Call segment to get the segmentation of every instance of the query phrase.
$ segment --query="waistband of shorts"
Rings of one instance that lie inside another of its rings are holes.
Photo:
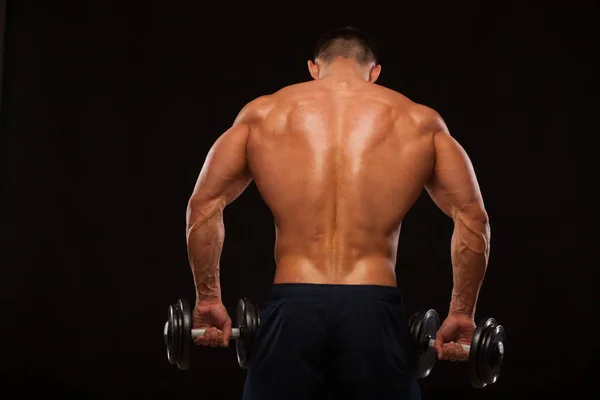
[[[271,286],[268,295],[267,300],[297,299],[341,298],[345,298],[357,300],[376,300],[402,304],[403,300],[401,290],[397,287],[378,285],[338,284],[287,283],[278,283]]]

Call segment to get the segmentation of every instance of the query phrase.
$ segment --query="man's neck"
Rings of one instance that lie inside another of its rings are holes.
[[[368,77],[365,71],[354,61],[342,58],[338,58],[326,66],[320,75],[320,79],[352,80],[368,80]]]

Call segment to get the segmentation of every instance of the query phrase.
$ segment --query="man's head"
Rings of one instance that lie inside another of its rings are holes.
[[[311,75],[314,79],[319,79],[330,66],[340,60],[346,63],[350,60],[364,78],[371,82],[375,82],[380,74],[381,67],[378,63],[378,59],[379,55],[375,41],[367,34],[357,29],[349,27],[341,27],[326,32],[319,37],[314,50],[313,59],[308,61],[309,71]]]

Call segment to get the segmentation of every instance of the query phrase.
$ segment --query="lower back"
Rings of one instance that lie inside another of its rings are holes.
[[[390,286],[396,286],[395,263],[397,236],[389,237],[376,234],[328,233],[314,237],[303,237],[295,232],[287,232],[279,229],[277,233],[277,241],[275,254],[276,266],[275,283],[307,283],[330,284],[368,284]]]

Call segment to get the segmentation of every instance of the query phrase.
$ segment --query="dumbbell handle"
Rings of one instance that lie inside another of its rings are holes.
[[[206,330],[205,328],[200,328],[198,329],[192,329],[191,331],[191,335],[192,339],[194,339],[205,334]],[[240,329],[238,328],[232,328],[232,332],[231,337],[233,339],[238,339],[240,336]]]
[[[429,348],[434,348],[435,344],[435,339],[429,339]],[[470,352],[470,345],[467,345],[461,344],[462,348],[468,353]]]

